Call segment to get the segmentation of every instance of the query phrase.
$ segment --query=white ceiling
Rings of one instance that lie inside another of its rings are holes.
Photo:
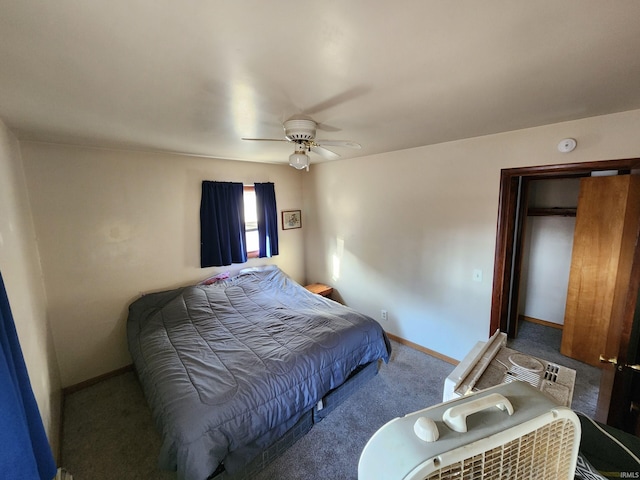
[[[0,0],[0,116],[20,139],[134,149],[170,151],[232,159],[285,163],[294,146],[277,142],[246,142],[241,137],[283,137],[282,122],[293,114],[308,114],[325,127],[317,137],[358,141],[363,149],[332,148],[344,158],[366,155],[640,108],[640,0],[561,0],[393,0],[234,0],[85,0]]]

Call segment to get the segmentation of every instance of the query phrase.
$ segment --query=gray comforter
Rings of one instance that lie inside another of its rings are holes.
[[[376,321],[340,304],[311,293],[293,281],[275,266],[244,270],[238,276],[207,286],[192,286],[144,296],[131,304],[128,322],[129,348],[145,394],[163,441],[160,457],[160,467],[177,470],[179,479],[205,480],[222,461],[231,474],[289,428],[330,390],[342,384],[356,367],[380,359],[388,360],[390,345],[381,327]]]

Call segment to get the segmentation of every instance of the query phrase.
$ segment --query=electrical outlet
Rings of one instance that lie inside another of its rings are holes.
[[[387,310],[382,309],[380,312],[380,314],[381,320],[386,321],[388,320],[388,314]]]

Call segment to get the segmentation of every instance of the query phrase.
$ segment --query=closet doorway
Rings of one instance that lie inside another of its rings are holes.
[[[562,330],[564,323],[564,319],[570,270],[580,183],[580,177],[554,179],[534,179],[530,181],[527,197],[527,206],[524,218],[522,260],[519,289],[518,312],[515,329],[516,335],[523,320]]]
[[[640,168],[640,159],[620,160],[506,169],[501,171],[500,189],[491,319],[491,333],[499,328],[513,338],[517,333],[518,304],[524,243],[523,229],[528,208],[527,195],[529,191],[530,182],[543,179],[579,178],[607,170],[615,170],[627,173]],[[629,398],[632,390],[630,384],[638,381],[631,369],[623,367],[636,361],[637,343],[633,327],[640,281],[640,250],[637,245],[631,260],[631,278],[628,295],[620,302],[624,305],[608,332],[607,352],[603,352],[606,359],[615,359],[615,364],[602,364],[602,378],[598,400],[597,419],[615,426],[622,426],[630,422],[629,413],[634,411],[634,399]]]

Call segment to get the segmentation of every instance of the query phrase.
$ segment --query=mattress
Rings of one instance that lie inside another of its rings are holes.
[[[204,480],[223,462],[226,471],[232,474],[290,429],[328,392],[342,384],[357,367],[380,359],[389,361],[390,344],[380,325],[374,320],[338,303],[307,291],[276,267],[245,269],[237,276],[208,285],[191,286],[143,296],[130,305],[127,330],[129,348],[143,389],[163,441],[159,459],[161,468],[177,470],[179,479]]]

